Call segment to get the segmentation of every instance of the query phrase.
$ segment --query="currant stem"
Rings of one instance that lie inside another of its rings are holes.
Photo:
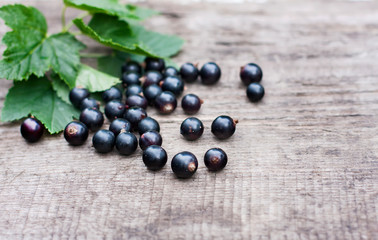
[[[66,23],[65,14],[67,8],[65,5],[62,10],[61,17],[62,28],[62,32],[66,32],[67,31],[66,27]]]
[[[85,58],[100,58],[102,57],[109,56],[104,54],[90,53],[80,53],[80,57]]]

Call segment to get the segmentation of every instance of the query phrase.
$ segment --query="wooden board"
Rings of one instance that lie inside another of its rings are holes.
[[[141,159],[141,150],[130,157],[124,157],[115,153],[101,155],[92,150],[90,138],[83,147],[70,147],[61,136],[46,136],[37,144],[26,144],[19,134],[19,123],[0,123],[0,239],[300,239],[378,239],[378,18],[378,2],[330,1],[282,1],[239,4],[226,4],[199,2],[184,5],[173,1],[148,1],[142,4],[161,10],[163,14],[148,21],[147,25],[154,30],[177,34],[186,39],[185,47],[175,60],[179,63],[216,61],[222,68],[222,80],[212,88],[195,83],[187,86],[187,93],[196,93],[206,102],[197,117],[204,121],[205,133],[197,142],[187,142],[180,137],[179,126],[186,117],[180,107],[170,116],[161,116],[153,109],[148,110],[149,115],[160,121],[164,146],[170,159],[179,151],[190,150],[199,158],[199,168],[193,179],[177,180],[170,169],[170,160],[163,170],[156,172],[147,171]],[[265,98],[258,105],[248,102],[238,76],[240,66],[251,61],[259,63],[264,71]],[[216,140],[209,131],[213,118],[224,113],[240,120],[235,135],[227,141]],[[209,173],[203,163],[203,154],[211,147],[221,147],[229,154],[229,165],[219,173]],[[51,33],[60,30],[60,1],[26,1],[41,10],[47,16]],[[0,80],[0,108],[2,108],[5,96],[12,83],[6,80]],[[82,37],[91,52],[107,52],[95,43]],[[2,23],[0,30],[1,35],[7,30]],[[77,12],[69,12],[67,16],[74,17]],[[2,1],[2,5],[16,1]]]

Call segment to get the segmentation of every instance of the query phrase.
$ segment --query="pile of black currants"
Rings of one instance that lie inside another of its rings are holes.
[[[69,144],[76,146],[84,144],[88,137],[90,131],[95,132],[92,139],[93,147],[100,153],[109,153],[115,147],[120,154],[127,156],[133,154],[139,146],[143,151],[142,159],[148,170],[158,170],[164,167],[167,161],[167,152],[161,147],[163,140],[160,134],[160,124],[153,118],[148,116],[147,111],[148,106],[154,106],[160,114],[171,114],[177,107],[177,98],[181,96],[184,90],[185,83],[194,83],[199,77],[204,85],[211,85],[217,83],[221,76],[221,71],[218,65],[212,62],[207,63],[199,70],[196,65],[189,63],[183,64],[179,70],[171,66],[166,67],[163,59],[151,58],[147,57],[142,65],[133,61],[126,62],[122,67],[122,86],[112,87],[102,93],[102,99],[105,105],[104,110],[105,116],[110,122],[109,129],[101,129],[105,121],[104,115],[100,110],[100,102],[91,97],[88,89],[77,87],[70,91],[69,98],[72,104],[81,111],[79,119],[71,122],[64,128],[64,137]],[[243,82],[249,85],[247,91],[248,98],[253,102],[259,101],[264,96],[264,89],[259,83],[262,77],[262,70],[256,64],[248,64],[241,69],[240,76]],[[188,178],[196,172],[198,165],[197,157],[189,152],[185,151],[177,154],[172,158],[171,167],[176,176],[180,178]],[[215,137],[222,140],[231,137],[235,132],[237,121],[228,116],[220,115],[212,122],[211,131]],[[199,139],[204,131],[204,126],[201,120],[195,117],[189,117],[181,123],[180,133],[186,140],[191,141]],[[220,148],[211,148],[204,154],[204,162],[209,171],[219,171],[226,166],[228,158],[226,153]],[[28,118],[22,123],[21,130],[22,136],[30,142],[37,142],[43,133],[43,126],[36,118]],[[181,106],[184,112],[189,115],[195,115],[200,109],[203,102],[196,94],[188,94],[182,97]],[[139,142],[136,136],[135,132],[139,132]]]

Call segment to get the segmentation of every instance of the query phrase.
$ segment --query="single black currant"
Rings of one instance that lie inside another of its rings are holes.
[[[265,93],[264,87],[261,84],[257,83],[252,83],[250,84],[249,84],[246,91],[247,95],[247,96],[251,102],[256,102],[260,101],[263,97]]]
[[[129,85],[125,91],[126,98],[127,97],[134,95],[139,95],[141,94],[143,90],[141,86],[136,84],[133,84]]]
[[[140,95],[131,95],[133,96],[129,96],[126,100],[126,108],[135,107],[140,107],[144,109],[146,109],[148,105],[148,102],[146,98]]]
[[[143,88],[145,88],[153,84],[159,84],[159,82],[163,80],[163,76],[160,72],[156,71],[147,71],[145,75],[142,79],[143,83]]]
[[[147,147],[143,152],[142,158],[144,163],[149,170],[153,170],[155,171],[160,169],[164,167],[167,161],[167,154],[165,150],[160,146],[153,145],[148,147]]]
[[[129,121],[125,119],[121,118],[118,118],[111,122],[111,123],[109,127],[109,130],[114,133],[115,136],[117,136],[121,131],[126,132],[130,132],[131,130],[131,125]]]
[[[139,145],[142,150],[145,150],[148,146],[155,145],[161,146],[163,141],[161,136],[158,132],[154,131],[147,131],[141,135],[139,141]]]
[[[116,148],[120,154],[125,155],[130,155],[135,152],[138,146],[138,141],[136,137],[133,133],[127,132],[121,132],[116,138],[115,144]]]
[[[182,98],[181,105],[183,109],[186,114],[196,114],[200,109],[203,102],[197,95],[193,94],[187,94]]]
[[[184,80],[186,82],[191,83],[195,82],[197,80],[199,73],[199,72],[198,68],[191,63],[186,63],[182,65],[180,69],[180,75],[183,81]]]
[[[160,127],[158,122],[154,119],[150,117],[147,117],[138,122],[138,131],[140,135],[148,131],[153,131],[160,132]]]
[[[193,117],[189,117],[183,121],[181,125],[180,130],[181,136],[182,134],[184,138],[191,141],[195,140],[201,137],[204,131],[204,127],[202,122],[197,118]]]
[[[161,72],[165,69],[165,62],[164,60],[159,58],[155,58],[147,57],[145,60],[145,70],[148,71],[153,70]]]
[[[219,80],[221,76],[221,70],[217,64],[213,62],[209,62],[204,65],[203,66],[200,71],[200,74],[202,83],[206,85],[210,85],[214,84],[219,81]]]
[[[179,76],[179,72],[178,71],[175,67],[171,66],[169,66],[165,68],[164,72],[163,76],[164,74],[164,77],[173,76]]]
[[[147,113],[143,108],[137,107],[130,107],[132,108],[127,109],[124,115],[124,118],[130,122],[132,130],[137,130],[138,122],[147,117]]]
[[[144,97],[145,97],[150,105],[154,105],[154,101],[157,96],[162,92],[162,89],[156,84],[152,84],[144,89],[143,92]]]
[[[139,73],[135,72],[127,72],[123,73],[121,78],[123,86],[125,87],[129,87],[127,86],[134,84],[140,85],[141,83],[140,79],[141,75]]]
[[[84,99],[83,99],[80,105],[80,110],[82,111],[87,108],[90,108],[99,110],[100,104],[99,106],[99,102],[95,99],[91,98],[86,98]]]
[[[249,63],[242,67],[241,68],[240,73],[240,77],[242,81],[245,85],[249,85],[250,83],[259,82],[261,81],[263,74],[262,70],[257,64],[253,63]]]
[[[20,129],[22,137],[29,142],[36,142],[42,137],[44,130],[44,128],[41,122],[38,120],[34,118],[26,118],[21,125]]]
[[[207,168],[211,171],[217,171],[221,170],[226,166],[228,159],[227,155],[222,149],[218,148],[211,148],[205,153],[204,158],[204,162]]]
[[[81,145],[87,140],[89,132],[87,127],[84,123],[76,121],[73,121],[68,124],[67,125],[64,130],[64,137],[68,143],[72,145],[77,146]]]
[[[167,114],[171,113],[175,110],[177,106],[177,102],[176,98],[174,94],[168,91],[165,91],[161,93],[155,98],[155,106],[160,113],[163,114]]]
[[[196,171],[198,167],[198,163],[197,159],[194,154],[193,154],[189,152],[185,151],[179,153],[174,156],[171,162],[171,166],[172,170],[177,177],[180,178],[188,178],[192,176]]]
[[[121,101],[122,99],[122,93],[119,89],[115,87],[112,87],[107,90],[103,92],[102,97],[102,98],[104,101],[106,103],[110,101],[115,100]]]
[[[92,139],[92,143],[97,152],[102,153],[107,153],[112,151],[114,147],[115,143],[115,137],[114,133],[108,130],[102,130],[104,129],[97,131],[94,135]]]
[[[105,114],[107,118],[111,121],[112,121],[117,118],[122,118],[124,114],[125,110],[125,105],[119,101],[115,100],[108,102],[105,106]]]
[[[79,120],[87,126],[89,130],[94,131],[98,131],[96,130],[100,129],[104,122],[104,118],[102,113],[99,110],[95,109],[86,108],[81,112]]]
[[[84,99],[88,97],[89,97],[90,94],[88,90],[84,88],[80,88],[76,87],[71,90],[69,94],[69,98],[72,104],[77,108],[79,108],[82,101]]]
[[[231,117],[222,115],[220,116],[218,116],[212,123],[211,128],[211,132],[219,139],[226,139],[230,137],[234,134],[236,128],[236,124],[239,122],[237,120],[233,120]]]
[[[166,77],[161,83],[161,87],[163,91],[168,91],[172,92],[176,96],[182,95],[181,94],[184,90],[184,83],[179,77],[171,76],[170,77]]]
[[[132,61],[128,61],[130,62],[126,62],[122,67],[122,73],[129,72],[135,72],[141,74],[142,72],[142,68],[138,62]]]

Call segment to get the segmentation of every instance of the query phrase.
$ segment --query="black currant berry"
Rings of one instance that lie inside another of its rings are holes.
[[[140,135],[148,131],[153,131],[160,132],[160,127],[158,122],[154,119],[150,117],[147,117],[138,122],[138,131]]]
[[[262,70],[257,64],[253,63],[249,63],[242,67],[241,68],[240,73],[240,77],[242,81],[245,85],[249,85],[250,83],[259,82],[261,81],[263,74]]]
[[[139,141],[139,145],[142,150],[145,150],[148,146],[155,145],[161,146],[162,144],[162,138],[160,134],[158,132],[154,131],[147,131],[141,135]]]
[[[80,110],[82,111],[87,108],[90,108],[99,110],[99,108],[100,106],[98,101],[92,98],[87,98],[83,99],[80,105]]]
[[[193,94],[187,94],[182,98],[181,105],[183,109],[186,114],[196,114],[200,109],[203,102],[197,95]]]
[[[174,94],[168,91],[165,91],[161,93],[155,98],[155,106],[160,113],[163,114],[167,114],[171,113],[175,110],[177,106],[177,102],[176,98]]]
[[[179,96],[184,90],[184,83],[179,77],[171,76],[170,77],[166,77],[161,83],[161,87],[163,91],[168,91],[172,92],[175,96]]]
[[[124,118],[130,122],[132,130],[136,130],[139,122],[140,121],[148,116],[147,115],[146,111],[142,108],[138,107],[132,107],[128,109],[127,109],[124,115]]]
[[[102,98],[104,101],[106,103],[110,101],[115,100],[121,101],[122,99],[122,93],[119,89],[115,87],[112,87],[107,90],[103,92],[102,97]]]
[[[201,137],[204,131],[204,127],[202,122],[197,118],[193,117],[192,117],[185,119],[182,123],[180,128],[180,132],[183,136],[186,139],[192,141],[197,139]]]
[[[120,154],[125,155],[130,155],[136,151],[138,145],[138,141],[134,134],[129,132],[121,132],[116,138],[115,144],[116,148]]]
[[[64,132],[64,137],[69,144],[76,146],[81,145],[87,140],[89,131],[88,130],[87,126],[84,123],[76,121],[72,121],[65,127]]]
[[[178,178],[188,178],[192,176],[196,171],[198,167],[198,163],[197,159],[194,154],[193,154],[189,152],[185,151],[179,153],[174,156],[171,162],[171,167],[173,171]]]
[[[126,108],[135,107],[140,107],[144,109],[146,109],[148,105],[148,102],[146,98],[142,96],[138,95],[131,95],[133,96],[129,96],[126,100]]]
[[[139,95],[141,94],[143,90],[141,86],[136,84],[132,84],[128,86],[125,92],[126,97],[128,97],[134,95]]]
[[[117,118],[122,118],[124,114],[125,110],[125,105],[119,101],[115,100],[108,102],[105,106],[105,114],[107,118],[111,121],[112,121]]]
[[[140,74],[142,73],[142,69],[139,63],[134,61],[130,61],[126,63],[122,66],[122,73],[129,72],[135,72]]]
[[[124,73],[123,74],[121,78],[122,82],[122,83],[124,87],[128,87],[130,85],[135,84],[140,85],[141,83],[140,79],[141,75],[139,73],[135,72],[126,72]]]
[[[107,153],[112,151],[114,147],[115,143],[115,136],[112,131],[106,130],[98,130],[94,135],[92,139],[92,143],[97,152],[102,153]]]
[[[111,123],[109,127],[109,130],[116,136],[122,131],[126,132],[130,132],[131,130],[131,125],[129,121],[125,119],[121,118],[118,118],[111,122]]]
[[[167,161],[167,154],[165,150],[160,146],[153,145],[148,147],[143,151],[143,155],[142,158],[144,163],[149,170],[153,170],[155,171],[160,169],[164,167]]]
[[[102,113],[99,110],[87,108],[81,112],[79,120],[87,126],[89,130],[94,131],[98,131],[96,130],[100,129],[104,122],[104,118]]]
[[[145,70],[148,71],[153,70],[161,72],[163,72],[163,71],[165,67],[165,61],[163,59],[147,57],[145,60]]]
[[[157,96],[162,92],[162,89],[156,84],[152,84],[144,89],[143,92],[144,97],[145,97],[150,105],[154,105],[154,101]]]
[[[44,128],[41,122],[38,120],[34,118],[28,118],[23,121],[23,122],[20,129],[22,137],[29,142],[36,142],[42,137],[44,130]]]
[[[236,128],[236,124],[239,122],[237,120],[233,120],[231,117],[222,115],[223,116],[218,116],[212,123],[211,128],[211,132],[219,139],[226,139],[230,137],[234,134]]]
[[[153,84],[159,84],[159,82],[163,80],[163,76],[160,72],[156,71],[148,71],[147,73],[146,71],[145,77],[144,75],[142,79],[143,81],[143,88],[145,88]]]
[[[169,66],[165,68],[163,76],[165,77],[172,76],[178,76],[179,74],[178,70],[175,67]]]
[[[264,87],[261,84],[257,83],[252,83],[248,85],[246,93],[247,93],[247,96],[251,102],[256,102],[260,101],[263,97],[265,93]]]
[[[199,73],[199,72],[198,68],[191,63],[186,63],[182,65],[180,69],[180,75],[183,81],[184,80],[186,82],[191,83],[195,82],[197,80]]]
[[[207,85],[211,85],[214,84],[219,81],[219,80],[221,76],[221,70],[217,64],[212,62],[211,62],[204,64],[200,71],[201,80],[203,84]]]
[[[84,88],[80,88],[76,87],[71,90],[69,94],[69,98],[72,104],[77,108],[79,108],[82,101],[84,99],[88,97],[89,97],[90,94],[88,90]]]
[[[227,155],[222,149],[218,148],[212,148],[207,151],[204,156],[204,162],[207,168],[211,171],[217,171],[221,170],[226,166],[228,159]]]

